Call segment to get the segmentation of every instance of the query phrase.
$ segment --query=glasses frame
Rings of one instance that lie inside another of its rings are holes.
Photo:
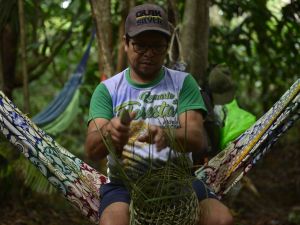
[[[139,54],[145,54],[150,48],[154,55],[161,55],[165,54],[168,48],[168,45],[145,45],[132,41],[131,42],[134,51]],[[162,49],[159,49],[160,48]]]

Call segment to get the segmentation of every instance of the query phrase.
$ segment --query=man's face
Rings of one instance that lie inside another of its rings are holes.
[[[164,62],[167,53],[168,43],[165,36],[158,32],[146,31],[132,38],[130,38],[128,43],[125,43],[125,50],[127,53],[129,63],[134,73],[140,78],[146,80],[151,80],[155,78]]]

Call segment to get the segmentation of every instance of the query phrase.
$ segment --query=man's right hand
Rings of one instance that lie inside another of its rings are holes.
[[[127,144],[129,139],[130,125],[131,121],[135,118],[136,113],[134,112],[128,113],[127,111],[128,115],[117,117],[115,117],[109,122],[105,125],[104,130],[105,134],[109,134],[111,137],[112,143],[115,147],[118,154],[121,154],[125,145]]]
[[[90,121],[87,132],[87,136],[85,144],[85,149],[87,153],[88,157],[94,160],[101,159],[105,158],[109,152],[105,143],[105,139],[109,137],[109,141],[112,145],[118,155],[121,155],[124,147],[127,143],[129,139],[129,134],[131,120],[132,121],[137,113],[128,113],[127,111],[127,116],[120,116],[123,118],[115,117],[109,121],[109,120],[102,118],[97,118]]]

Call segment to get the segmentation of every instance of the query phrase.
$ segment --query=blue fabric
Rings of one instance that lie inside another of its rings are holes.
[[[123,184],[110,182],[105,184],[101,185],[100,190],[100,199],[99,215],[101,216],[106,207],[107,207],[111,204],[117,202],[123,202],[128,204],[129,205],[131,200],[130,195],[130,194],[127,189]],[[213,192],[206,186],[204,182],[198,179],[194,179],[192,183],[192,186],[197,196],[199,201],[201,201],[205,199],[210,198],[218,199],[217,195]]]
[[[92,35],[91,39],[83,56],[75,71],[65,85],[63,89],[45,109],[36,115],[32,118],[32,121],[39,126],[44,126],[50,123],[55,120],[58,116],[62,114],[67,107],[71,101],[82,81],[90,51],[91,45],[93,41],[95,34],[95,30]]]
[[[117,184],[113,183],[107,183],[100,186],[100,200],[99,215],[101,216],[105,208],[109,206],[111,204],[117,202],[123,202],[128,204],[129,206],[130,202],[130,195],[128,191],[124,185]]]
[[[207,186],[203,181],[199,179],[195,179],[192,183],[193,188],[197,196],[199,201],[201,201],[205,199],[210,198],[218,199],[217,195],[211,190],[207,187]]]

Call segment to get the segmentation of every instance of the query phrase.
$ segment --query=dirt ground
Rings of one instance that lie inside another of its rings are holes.
[[[271,151],[253,168],[246,177],[247,178],[246,183],[243,179],[241,191],[236,195],[233,194],[226,197],[225,202],[229,205],[233,212],[237,225],[300,225],[300,134],[299,131],[295,133],[298,137],[292,140],[288,146],[285,145],[286,141],[281,141],[275,145]]]
[[[243,181],[239,189],[234,191],[223,200],[230,208],[234,216],[236,225],[300,225],[300,137],[299,127],[294,129],[293,134],[282,139],[273,147],[271,152],[266,155],[247,176]],[[1,199],[0,206],[0,225],[63,225],[70,224],[91,225],[91,223],[76,210],[65,201],[60,195],[50,196],[52,197],[35,194],[25,190],[18,196],[7,196]],[[290,140],[286,139],[290,136],[294,137]],[[289,145],[284,144],[289,142]]]

